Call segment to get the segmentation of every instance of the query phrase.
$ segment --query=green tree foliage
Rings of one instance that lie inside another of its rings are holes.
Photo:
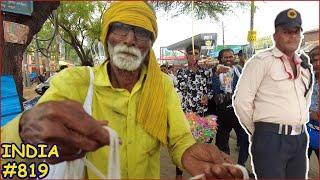
[[[66,58],[76,62],[79,56],[81,66],[82,65],[92,65],[92,59],[90,53],[90,48],[96,39],[99,39],[101,28],[101,20],[102,14],[106,8],[108,4],[107,2],[95,1],[97,2],[68,2],[64,1],[66,2],[61,2],[59,8],[57,9],[56,16],[52,15],[50,17],[43,26],[40,32],[34,37],[33,42],[29,45],[28,50],[29,52],[33,52],[36,50],[40,51],[42,55],[47,56],[51,56],[51,58],[59,58],[59,38],[65,42],[65,50]]]
[[[244,8],[248,7],[248,2],[240,2],[232,1],[234,2],[218,1],[194,1],[194,14],[197,19],[203,19],[207,17],[208,17],[212,19],[217,20],[219,19],[219,15],[224,15],[228,13],[232,13],[234,8]],[[152,3],[156,11],[162,10],[167,13],[171,13],[173,17],[178,16],[183,14],[187,15],[191,13],[192,5],[192,1],[150,1],[148,2]]]
[[[56,44],[54,41],[54,39],[57,34],[58,33],[54,31],[56,30],[53,24],[48,20],[43,24],[43,25],[40,31],[33,37],[32,41],[27,48],[28,53],[29,52],[33,52],[37,51],[42,52],[42,55],[45,56],[49,56],[49,49],[51,46],[55,46]]]
[[[57,21],[55,21],[54,16],[50,16],[50,20],[45,23],[41,31],[37,36],[38,39],[46,40],[48,41],[38,41],[38,46],[42,53],[46,53],[46,49],[51,45],[51,56],[59,57],[57,47],[56,41],[54,41],[50,44],[49,38],[52,37],[52,34],[59,35],[66,44],[66,54],[68,59],[72,59],[74,62],[78,55],[82,65],[92,65],[92,58],[90,54],[90,48],[96,39],[98,39],[101,31],[101,21],[103,13],[110,2],[96,1],[90,3],[81,1],[72,2],[62,1],[57,11]],[[249,7],[247,2],[234,2],[230,3],[223,1],[194,1],[194,13],[197,19],[202,19],[208,17],[218,21],[219,15],[224,15],[228,13],[232,13],[233,8],[242,8]],[[157,12],[161,10],[174,16],[178,16],[184,14],[190,14],[191,10],[191,1],[149,1]],[[36,43],[33,43],[28,50],[37,48]],[[56,34],[54,32],[56,24],[58,28]]]
[[[62,2],[58,10],[58,25],[61,30],[61,34],[60,35],[63,41],[64,41],[71,46],[79,57],[81,61],[82,65],[92,65],[92,60],[90,54],[90,48],[95,39],[99,39],[101,28],[101,19],[103,11],[106,9],[107,3],[105,2],[98,1],[90,3],[84,2]]]
[[[35,35],[33,37],[32,41],[27,48],[27,53],[34,55],[37,51],[39,53],[37,54],[43,58],[48,58],[52,60],[56,60],[58,62],[55,64],[58,64],[59,58],[59,44],[56,40],[58,36],[57,35],[59,34],[57,25],[52,23],[49,19],[53,19],[55,18],[53,14],[51,14],[48,19],[43,25],[40,31]]]

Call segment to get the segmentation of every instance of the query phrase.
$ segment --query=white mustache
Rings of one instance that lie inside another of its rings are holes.
[[[143,54],[142,53],[139,48],[135,47],[129,47],[126,45],[122,44],[118,44],[114,46],[112,46],[112,44],[108,42],[108,49],[110,56],[112,59],[113,64],[120,69],[129,71],[133,71],[139,68],[143,62],[143,61],[147,54],[147,52]]]
[[[117,54],[128,54],[132,56],[139,57],[141,57],[141,53],[140,50],[134,47],[129,47],[125,45],[116,45],[114,48],[114,52],[112,53]]]

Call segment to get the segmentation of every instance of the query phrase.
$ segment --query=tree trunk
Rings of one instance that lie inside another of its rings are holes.
[[[70,39],[70,42],[62,38],[62,40],[66,43],[67,43],[73,47],[81,61],[81,65],[84,66],[93,66],[93,62],[92,58],[89,57],[89,50],[88,53],[85,53],[85,50],[83,48],[83,44],[79,42],[79,41],[75,35],[73,35],[73,34],[70,29],[69,29],[62,24],[59,23],[58,25],[67,33]]]
[[[55,38],[56,44],[55,48],[56,46],[56,53],[57,53],[55,57],[56,57],[55,61],[56,63],[55,62],[56,66],[55,69],[56,71],[59,70],[59,65],[60,51],[60,47],[59,49],[60,45],[60,40],[61,40],[59,35],[58,34]]]
[[[3,20],[17,23],[22,24],[29,26],[29,32],[26,44],[23,45],[4,42],[3,58],[3,62],[1,67],[2,69],[2,74],[7,75],[13,75],[17,88],[18,93],[20,98],[24,97],[23,96],[23,79],[22,68],[23,54],[28,45],[30,44],[34,35],[39,32],[42,26],[49,16],[52,11],[58,8],[60,1],[53,1],[47,2],[33,1],[34,10],[32,16],[18,15],[20,14],[4,13]]]

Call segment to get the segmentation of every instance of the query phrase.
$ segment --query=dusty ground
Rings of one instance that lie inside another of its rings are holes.
[[[161,152],[161,178],[171,178],[169,179],[175,178],[175,166],[172,164],[169,156],[166,149],[162,147]],[[309,164],[310,168],[308,176],[311,179],[319,179],[319,163],[315,154],[313,153]],[[235,161],[236,162],[238,154],[238,152],[235,147],[236,147],[236,137],[234,132],[232,131],[229,142],[231,151],[231,155],[232,157]],[[251,162],[250,158],[249,158],[246,163],[246,168],[252,171],[251,168]],[[185,173],[184,173],[186,178],[191,177],[189,174]],[[214,142],[211,143],[214,144]]]
[[[34,90],[36,87],[36,85],[35,85],[28,87],[24,87],[23,93],[23,97],[27,100],[31,100],[32,99],[36,96],[38,95]]]
[[[171,162],[170,158],[168,154],[167,149],[163,148],[161,150],[161,169],[160,174],[161,172],[161,178],[165,178],[166,179],[170,178],[171,179],[175,178],[175,167]],[[311,157],[309,168],[309,172],[308,177],[311,179],[319,179],[319,163],[317,160],[317,158],[314,153],[313,153]],[[236,161],[237,159],[238,151],[235,149],[236,145],[236,137],[233,131],[232,130],[230,141],[231,154],[232,158]],[[28,100],[29,100],[37,96],[36,92],[34,91],[35,87],[36,86],[31,86],[33,87],[25,88],[24,91],[24,98]],[[250,170],[251,172],[251,167],[250,158],[246,163],[246,168]],[[184,177],[191,177],[188,173],[184,173]],[[211,143],[214,144],[214,142]]]

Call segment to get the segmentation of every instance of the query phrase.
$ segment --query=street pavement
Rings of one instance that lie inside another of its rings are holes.
[[[161,147],[161,158],[160,177],[163,179],[174,179],[175,177],[175,167],[172,163],[168,154],[167,150],[164,146],[162,149]],[[319,163],[315,154],[313,153],[311,157],[309,168],[309,172],[308,177],[311,179],[319,179]],[[236,136],[234,132],[235,131],[232,131],[230,137],[229,143],[231,152],[231,156],[236,163],[237,161],[238,152],[236,149]],[[245,164],[247,169],[251,172],[252,172],[251,165],[251,159],[249,158]],[[184,178],[188,178],[192,177],[188,173],[184,172]],[[215,142],[213,140],[212,144],[213,146]]]

